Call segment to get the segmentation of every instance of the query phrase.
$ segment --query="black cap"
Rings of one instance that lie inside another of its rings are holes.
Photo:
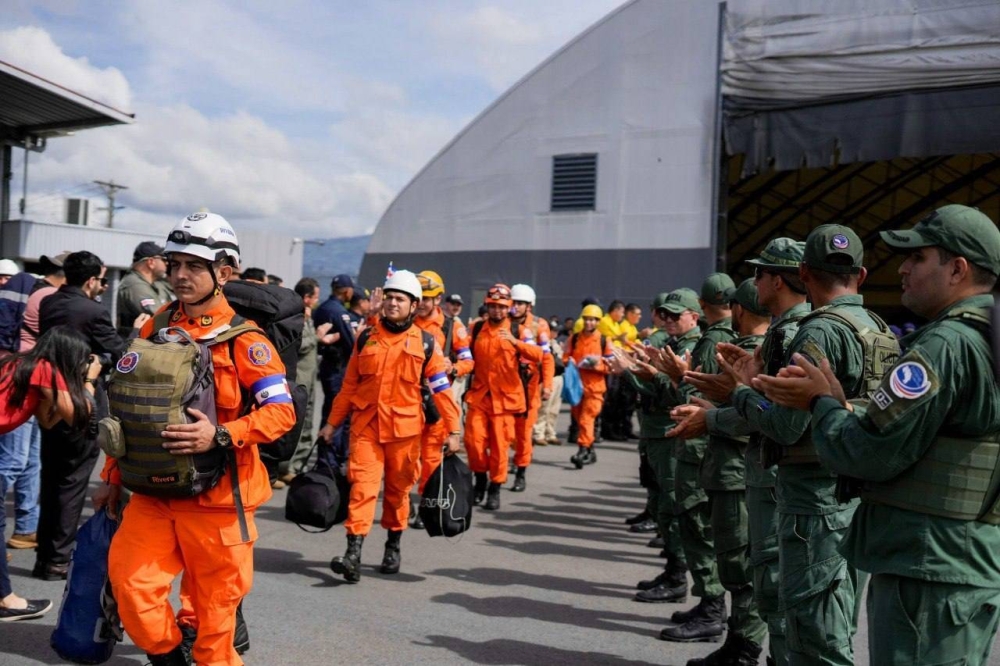
[[[152,241],[145,241],[138,244],[134,250],[132,262],[134,264],[142,260],[153,257],[162,256],[164,252],[164,248]]]
[[[331,288],[334,289],[354,288],[355,284],[350,275],[344,274],[340,274],[333,277],[331,284]]]
[[[445,302],[451,304],[455,304],[462,305],[463,303],[462,297],[458,293],[452,294],[446,297]]]

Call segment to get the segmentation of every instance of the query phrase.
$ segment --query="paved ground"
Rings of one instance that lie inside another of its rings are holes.
[[[682,664],[715,648],[709,644],[670,645],[655,638],[671,612],[695,603],[650,605],[632,602],[634,582],[656,574],[662,563],[654,550],[645,547],[647,536],[628,534],[622,521],[642,508],[643,494],[637,485],[635,443],[606,443],[599,448],[599,463],[578,472],[568,463],[573,447],[541,447],[529,472],[529,488],[523,495],[504,491],[500,513],[475,512],[472,530],[458,539],[428,538],[426,533],[406,532],[403,542],[403,573],[386,577],[377,573],[385,532],[376,526],[364,548],[364,575],[359,585],[346,585],[327,568],[330,557],[343,551],[344,535],[340,525],[324,535],[309,535],[283,520],[284,490],[256,514],[261,537],[255,549],[255,582],[246,606],[253,648],[245,657],[248,664],[522,664],[552,666],[556,664]],[[55,611],[38,621],[0,625],[0,665],[62,664],[47,643],[57,615]],[[33,580],[29,575],[34,552],[16,550],[12,570],[16,592],[31,597],[59,597],[63,585]],[[144,664],[141,653],[129,643],[119,645],[110,664]],[[863,627],[856,641],[858,663],[867,663],[867,640]]]

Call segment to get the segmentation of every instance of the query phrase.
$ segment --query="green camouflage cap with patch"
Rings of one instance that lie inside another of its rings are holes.
[[[922,247],[939,246],[996,275],[1000,275],[1000,231],[990,218],[976,208],[956,204],[952,204],[937,209],[908,230],[884,231],[880,233],[882,240],[894,249],[909,250]]]
[[[669,292],[661,292],[654,298],[651,304],[651,309],[655,310],[660,308],[666,303],[669,296]]]
[[[727,290],[726,299],[729,303],[736,303],[752,313],[761,316],[770,316],[771,313],[765,308],[759,304],[758,297],[758,292],[754,278],[745,279],[738,287],[733,287]]]
[[[702,285],[701,292],[701,300],[708,304],[717,305],[725,305],[729,303],[726,297],[726,291],[735,287],[735,283],[730,276],[724,273],[713,273],[706,278]]]
[[[666,300],[661,309],[664,309],[671,313],[680,314],[689,310],[698,314],[704,317],[704,313],[699,302],[699,296],[694,290],[687,288],[680,288],[669,293]]]
[[[863,266],[864,252],[862,242],[856,233],[848,227],[835,224],[826,224],[813,229],[807,237],[802,261],[806,266],[831,273],[844,274],[858,274]]]
[[[801,263],[805,247],[805,243],[785,237],[780,237],[771,240],[757,259],[751,259],[746,262],[752,265],[777,270],[796,271]]]

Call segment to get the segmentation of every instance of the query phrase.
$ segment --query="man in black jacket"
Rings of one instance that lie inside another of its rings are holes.
[[[43,580],[65,579],[90,476],[100,452],[95,439],[89,432],[78,432],[61,423],[50,429],[41,429],[41,483],[37,557],[32,575]],[[56,326],[65,325],[77,331],[88,343],[92,352],[108,363],[117,362],[128,344],[116,331],[108,310],[93,299],[104,290],[106,268],[100,258],[89,252],[83,251],[70,254],[64,261],[65,285],[42,301],[39,311],[39,330],[41,334]],[[100,388],[96,393],[98,419],[107,410],[106,397]],[[133,337],[150,315],[142,314],[134,322]]]

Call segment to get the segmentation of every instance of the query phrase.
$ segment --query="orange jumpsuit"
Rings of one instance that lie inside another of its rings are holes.
[[[348,535],[367,535],[373,523],[379,490],[384,476],[385,487],[381,525],[388,530],[406,530],[409,511],[409,492],[416,479],[416,463],[425,422],[420,389],[427,380],[446,433],[459,431],[460,419],[457,405],[451,395],[444,356],[437,344],[424,372],[425,355],[421,328],[412,325],[403,333],[392,333],[379,321],[374,324],[363,348],[355,350],[348,363],[342,388],[334,401],[327,422],[336,428],[351,414],[351,428],[347,478],[352,483],[346,529]]]
[[[252,546],[257,537],[253,511],[272,496],[268,475],[259,457],[256,445],[273,442],[293,427],[296,416],[284,376],[285,368],[270,342],[263,334],[250,332],[235,338],[231,358],[229,343],[212,346],[218,423],[227,427],[232,436],[241,495],[250,538],[241,536],[229,472],[212,488],[193,498],[164,500],[134,492],[123,514],[123,521],[112,542],[109,557],[109,577],[125,630],[139,648],[150,654],[167,654],[181,642],[182,636],[168,598],[174,578],[183,571],[182,600],[187,609],[182,621],[198,630],[192,658],[199,664],[243,664],[233,647],[236,606],[251,589],[253,569]],[[181,306],[170,322],[188,331],[195,339],[203,338],[229,322],[235,313],[222,296],[205,316],[190,319]],[[120,480],[115,460],[108,458],[102,476],[108,482],[118,484]],[[255,409],[241,418],[243,391],[254,398]],[[145,338],[153,334],[152,320],[139,333]]]
[[[589,449],[594,441],[594,423],[601,412],[607,387],[605,377],[607,370],[605,360],[613,357],[612,342],[607,338],[603,350],[601,346],[601,334],[595,330],[591,334],[584,331],[573,334],[567,341],[563,359],[567,364],[572,358],[578,367],[584,390],[583,397],[580,403],[572,408],[572,414],[579,426],[578,444]],[[586,356],[598,357],[597,364],[589,369],[580,366]]]
[[[489,472],[490,481],[503,484],[507,478],[509,446],[516,441],[515,416],[528,410],[519,372],[519,363],[538,365],[542,360],[543,352],[541,347],[521,341],[515,345],[500,338],[499,331],[510,330],[510,320],[505,320],[495,325],[487,320],[477,335],[472,352],[475,364],[472,382],[464,398],[469,407],[466,419],[465,442],[470,468],[475,473]]]
[[[443,419],[434,424],[425,424],[422,435],[418,468],[419,477],[418,492],[422,493],[427,481],[435,469],[440,465],[442,457],[442,447],[450,432],[444,425]],[[472,371],[473,363],[468,332],[458,317],[452,319],[452,353],[456,357],[450,379],[467,375]],[[444,329],[445,317],[440,307],[436,307],[429,317],[416,317],[414,323],[424,331],[433,334],[439,347],[443,352],[447,339]]]
[[[531,374],[528,386],[528,404],[525,416],[517,418],[515,424],[516,436],[514,462],[517,467],[526,467],[530,465],[533,451],[533,429],[537,421],[540,407],[542,402],[541,397],[542,387],[551,390],[555,372],[555,362],[551,351],[550,340],[551,334],[548,322],[529,313],[519,325],[519,337],[527,343],[539,346],[543,354],[541,364],[530,366]]]

